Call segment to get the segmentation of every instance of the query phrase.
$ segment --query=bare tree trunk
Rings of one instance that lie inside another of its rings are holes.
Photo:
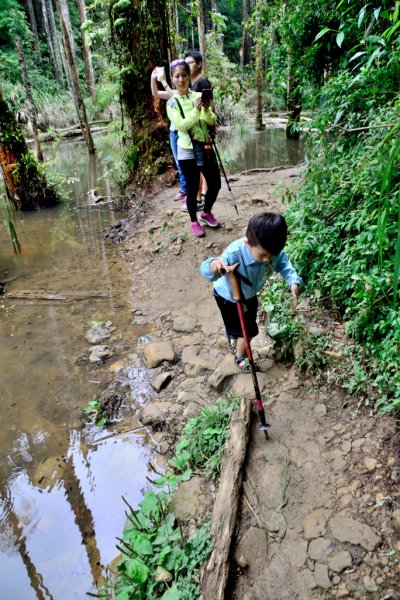
[[[27,0],[28,13],[31,30],[33,34],[34,44],[35,49],[37,53],[39,60],[41,63],[41,58],[40,43],[38,34],[35,14],[33,5],[32,0]]]
[[[197,19],[198,25],[199,49],[203,59],[202,63],[203,67],[203,72],[207,70],[206,60],[205,53],[205,28],[204,19],[203,4],[202,0],[197,0],[198,15]]]
[[[244,62],[244,56],[246,36],[246,23],[248,15],[247,8],[247,0],[243,0],[243,5],[242,26],[241,43],[239,51],[239,66],[241,70],[243,70]]]
[[[21,39],[17,36],[16,41],[17,54],[18,54],[21,72],[26,92],[26,96],[30,121],[31,121],[34,139],[35,151],[37,157],[40,162],[43,162],[43,156],[40,143],[37,122],[37,117],[36,108],[33,99],[31,85],[27,69],[25,57],[22,45]]]
[[[77,105],[80,125],[89,153],[95,153],[95,148],[90,129],[87,117],[86,108],[82,96],[78,72],[76,64],[73,44],[72,31],[70,22],[69,11],[67,0],[57,0],[57,5],[63,37],[65,51],[71,76],[72,90]]]
[[[286,128],[286,137],[292,139],[299,139],[300,133],[299,126],[300,116],[302,108],[301,101],[301,94],[298,80],[294,72],[293,59],[292,53],[290,48],[288,48],[288,71],[287,94],[287,112],[288,114]]]
[[[54,50],[55,59],[57,63],[57,68],[60,73],[61,78],[63,87],[65,84],[64,74],[66,78],[66,81],[69,82],[68,77],[68,73],[63,67],[63,61],[59,33],[56,25],[53,4],[52,0],[45,0],[47,3],[47,11],[51,36]]]
[[[55,52],[53,41],[51,34],[47,5],[46,0],[41,0],[42,11],[44,27],[45,31],[47,44],[49,49],[51,63],[52,65],[53,71],[58,81],[62,84],[62,74],[59,72]]]
[[[31,210],[53,206],[58,203],[58,196],[54,189],[48,185],[44,175],[38,168],[38,163],[28,149],[21,130],[3,97],[0,88],[0,165],[3,173],[6,190],[9,199],[18,210]]]
[[[258,15],[257,19],[256,32],[257,30],[256,49],[256,82],[257,86],[256,93],[256,123],[255,127],[257,131],[261,131],[263,129],[262,114],[262,48],[260,36],[260,18]]]
[[[93,68],[91,50],[88,41],[87,35],[83,27],[87,20],[85,0],[78,0],[78,4],[80,20],[81,24],[81,31],[83,54],[85,69],[86,79],[91,97],[94,103],[96,99],[96,92],[94,72]]]
[[[224,49],[224,35],[218,22],[216,22],[215,26],[215,30],[217,34],[218,44],[219,49],[220,49],[222,53]],[[212,8],[212,11],[216,14],[220,13],[219,12],[218,4],[217,0],[212,0],[211,4]]]

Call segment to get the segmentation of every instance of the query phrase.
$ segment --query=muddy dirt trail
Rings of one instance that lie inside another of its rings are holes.
[[[244,475],[240,506],[232,549],[231,570],[226,598],[237,600],[261,600],[353,598],[400,599],[399,575],[400,536],[399,459],[396,444],[396,424],[392,418],[371,416],[358,406],[357,399],[346,398],[339,392],[322,393],[296,367],[274,362],[272,343],[262,332],[253,342],[254,355],[260,368],[259,381],[265,400],[265,408],[271,427],[268,442],[258,430],[257,418],[253,418]],[[141,408],[142,422],[154,428],[156,437],[164,449],[190,416],[226,391],[250,399],[254,398],[251,376],[239,372],[227,347],[221,318],[212,297],[211,286],[197,273],[201,261],[208,256],[216,256],[233,240],[244,235],[248,219],[258,211],[280,208],[281,189],[296,182],[300,170],[292,168],[273,172],[235,176],[232,186],[239,210],[238,217],[228,195],[224,184],[214,212],[224,225],[218,230],[206,229],[206,238],[196,240],[189,231],[189,218],[173,200],[175,189],[165,189],[150,200],[126,241],[120,246],[121,252],[134,268],[133,286],[135,301],[134,320],[153,324],[152,342],[138,349],[138,361],[144,354],[148,367],[148,376],[158,391]],[[210,510],[213,499],[195,489],[191,500],[193,513],[199,512],[201,502]],[[327,326],[339,341],[343,338],[343,328],[332,320]]]

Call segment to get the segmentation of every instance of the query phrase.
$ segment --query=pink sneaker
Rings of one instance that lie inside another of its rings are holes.
[[[211,213],[209,214],[202,212],[200,215],[199,219],[205,223],[210,227],[215,228],[220,226],[220,221],[214,217]]]
[[[204,237],[205,235],[204,231],[199,222],[197,221],[191,223],[191,229],[193,234],[197,237]]]
[[[186,201],[187,196],[186,192],[179,191],[175,197],[174,196],[174,201]]]

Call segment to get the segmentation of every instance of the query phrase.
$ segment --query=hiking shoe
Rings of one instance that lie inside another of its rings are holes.
[[[179,191],[174,198],[174,201],[186,201],[187,193],[185,192]]]
[[[199,218],[210,227],[215,228],[220,226],[220,221],[214,217],[211,213],[209,214],[202,212]]]
[[[197,221],[191,223],[191,230],[193,234],[197,237],[204,237],[205,235],[204,231],[199,222]]]

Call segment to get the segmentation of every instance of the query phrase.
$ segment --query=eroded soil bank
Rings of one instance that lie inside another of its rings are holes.
[[[345,398],[340,391],[321,393],[306,375],[299,374],[296,367],[275,362],[271,342],[261,333],[253,343],[255,356],[260,368],[259,381],[264,393],[266,413],[271,426],[269,442],[260,432],[255,418],[252,426],[240,509],[232,551],[231,574],[227,597],[240,600],[325,599],[340,597],[377,599],[400,598],[399,576],[400,536],[398,436],[394,419],[368,414],[355,398]],[[199,264],[206,256],[216,256],[233,240],[243,235],[250,216],[259,210],[280,209],[281,187],[295,183],[300,170],[292,168],[268,173],[259,173],[235,177],[232,186],[239,210],[238,217],[224,187],[215,207],[215,214],[224,223],[220,230],[206,230],[206,238],[194,239],[188,231],[188,217],[173,200],[175,189],[166,189],[150,199],[120,247],[121,254],[132,264],[136,323],[153,323],[153,333],[138,346],[137,356],[130,356],[140,366],[146,364],[145,377],[152,383],[153,395],[138,407],[142,423],[152,427],[161,452],[166,452],[188,418],[223,393],[228,392],[253,399],[251,376],[239,372],[227,347],[222,323],[211,294],[211,287],[198,273]],[[187,487],[183,502],[188,518],[198,519],[211,510],[215,490],[196,477]],[[343,329],[332,320],[324,325],[343,343]]]

